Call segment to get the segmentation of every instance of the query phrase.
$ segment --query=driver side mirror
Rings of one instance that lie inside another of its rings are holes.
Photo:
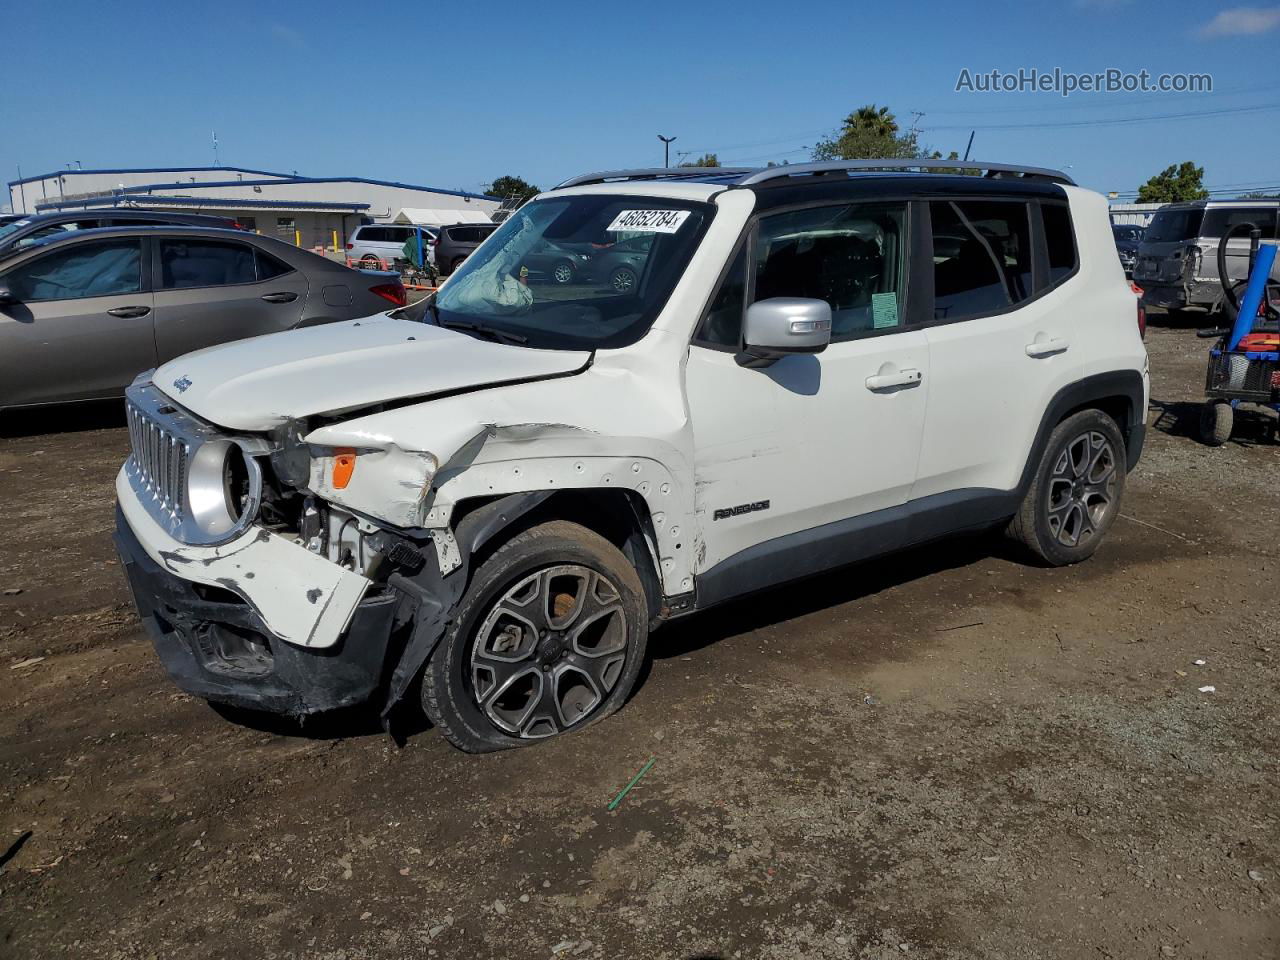
[[[0,280],[0,305],[16,303],[17,299],[12,294],[7,284]]]
[[[822,352],[830,342],[832,323],[832,312],[829,303],[818,299],[778,297],[752,303],[747,309],[744,326],[744,349],[735,357],[740,365],[751,368],[766,367],[787,354],[814,354]]]

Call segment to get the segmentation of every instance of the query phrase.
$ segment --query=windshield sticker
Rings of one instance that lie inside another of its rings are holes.
[[[620,212],[610,226],[606,228],[608,232],[660,233],[673,234],[677,232],[690,214],[688,210],[624,210]]]

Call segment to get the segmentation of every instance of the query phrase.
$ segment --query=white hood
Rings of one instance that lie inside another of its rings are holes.
[[[588,352],[542,350],[490,342],[435,326],[378,315],[364,319],[283,332],[220,345],[182,356],[155,370],[154,385],[196,415],[231,430],[266,431],[290,420],[320,413],[333,413],[406,397],[417,397],[513,381],[567,374],[583,369],[591,356]]]

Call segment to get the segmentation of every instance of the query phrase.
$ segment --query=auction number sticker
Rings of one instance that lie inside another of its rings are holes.
[[[606,228],[608,232],[640,232],[673,234],[677,232],[690,214],[688,210],[624,210],[619,213],[610,226]]]

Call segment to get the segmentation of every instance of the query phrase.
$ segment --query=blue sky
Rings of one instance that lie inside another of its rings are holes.
[[[677,136],[672,153],[715,151],[723,161],[807,160],[810,146],[855,107],[870,102],[890,106],[906,126],[916,110],[922,142],[943,151],[964,149],[970,128],[976,128],[973,157],[1069,168],[1076,180],[1094,189],[1128,191],[1168,164],[1190,159],[1204,166],[1210,187],[1280,186],[1280,96],[1263,82],[1280,44],[1280,7],[1142,0],[1064,0],[1054,3],[862,3],[810,0],[763,4],[653,0],[645,3],[375,3],[278,2],[205,4],[63,0],[6,15],[0,118],[0,181],[47,172],[79,160],[85,168],[211,165],[214,129],[223,163],[316,176],[353,175],[472,190],[502,174],[515,173],[545,187],[576,172],[662,163],[660,133]],[[956,93],[959,72],[1014,71],[1021,67],[1084,73],[1107,69],[1210,73],[1215,91],[1207,94]],[[1122,118],[1212,111],[1237,112],[1136,123],[1102,123]]]

